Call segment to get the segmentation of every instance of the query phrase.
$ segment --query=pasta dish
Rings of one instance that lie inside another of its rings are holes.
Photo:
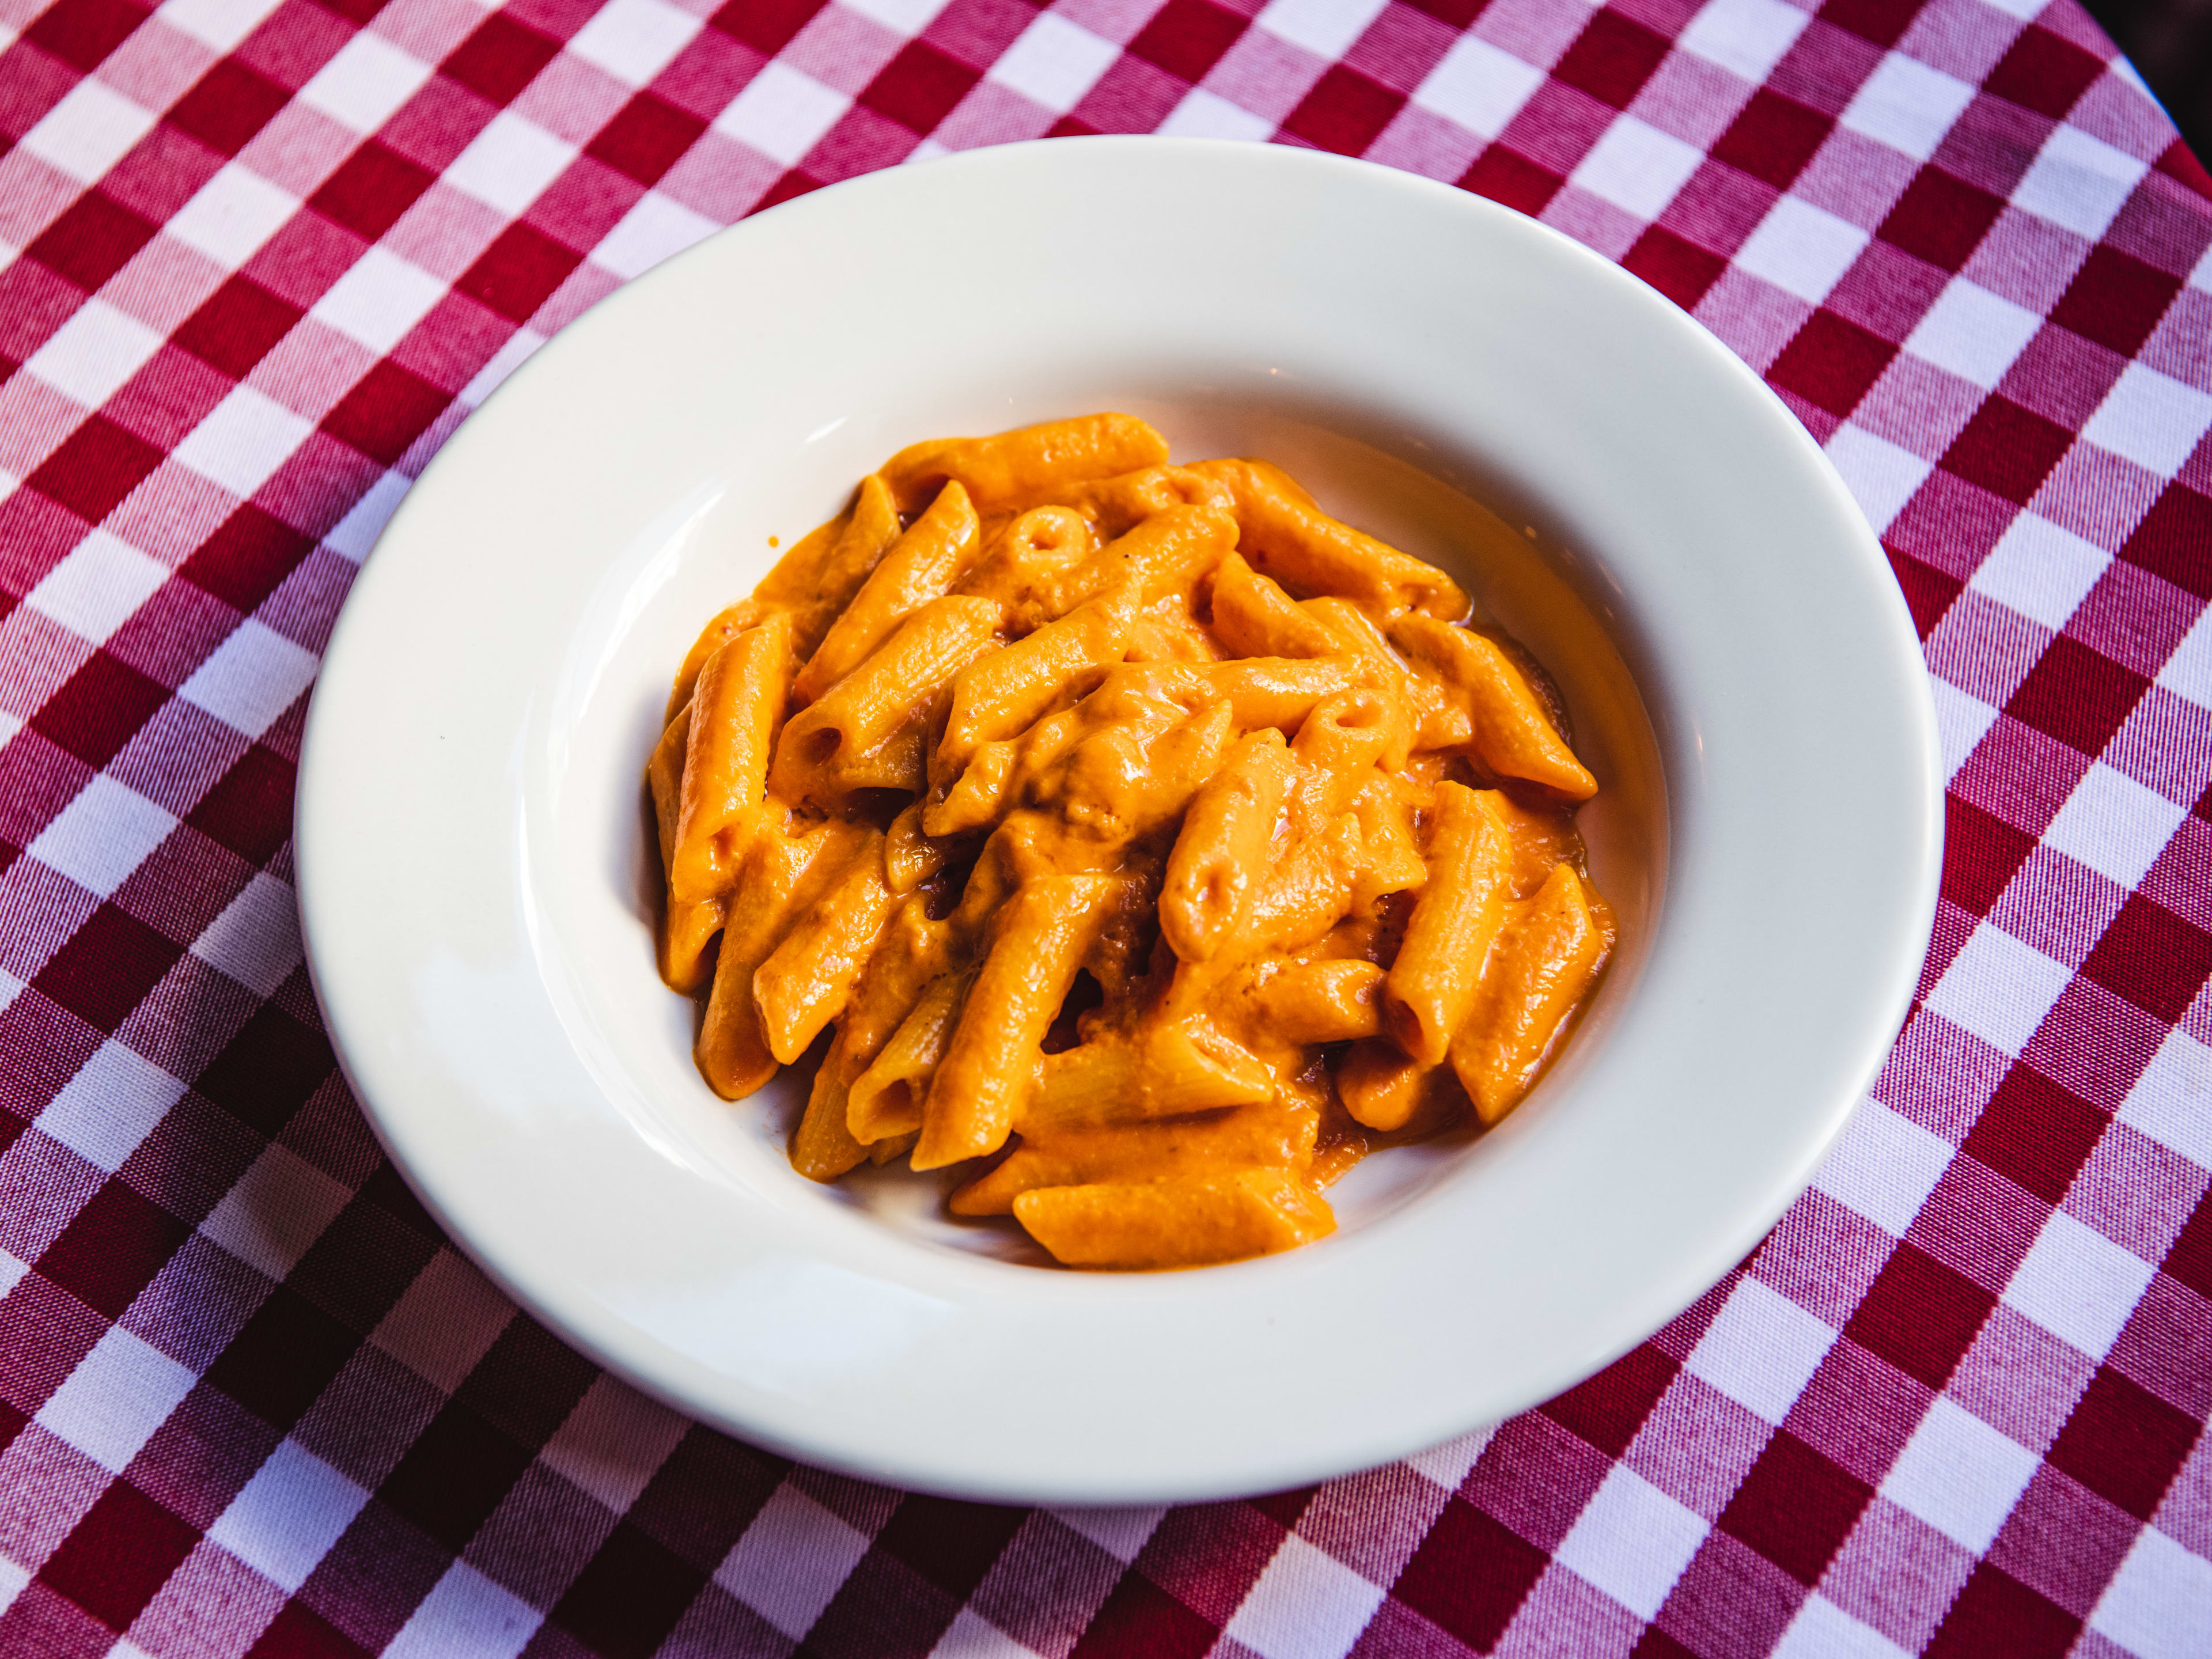
[[[672,989],[705,997],[695,1059],[718,1094],[735,1101],[812,1054],[817,1069],[789,1156],[801,1174],[827,1182],[868,1162],[954,1171],[953,1214],[1012,1217],[1062,1264],[1125,1269],[1195,1266],[1288,1249],[1333,1231],[1325,1189],[1370,1149],[1504,1118],[1538,1079],[1590,996],[1615,939],[1612,913],[1590,883],[1573,815],[1599,787],[1563,736],[1564,710],[1541,671],[1510,638],[1469,621],[1469,598],[1446,574],[1328,516],[1288,475],[1259,459],[1171,465],[1161,434],[1133,416],[1103,413],[987,437],[917,443],[862,480],[848,508],[793,546],[756,590],[712,619],[683,662],[647,773],[667,882],[659,969]]]

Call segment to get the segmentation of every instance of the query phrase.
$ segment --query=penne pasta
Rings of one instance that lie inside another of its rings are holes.
[[[1494,1124],[1517,1104],[1544,1066],[1565,1024],[1585,997],[1607,954],[1607,939],[1589,904],[1583,884],[1573,869],[1562,863],[1514,919],[1509,935],[1500,942],[1492,970],[1485,975],[1480,1005],[1455,1039],[1451,1049],[1452,1064],[1484,1124]]]
[[[763,809],[768,759],[790,684],[792,624],[787,613],[775,613],[738,635],[706,662],[690,702],[683,773],[668,865],[670,891],[676,900],[693,902],[718,896],[732,884]]]
[[[1474,1007],[1476,988],[1502,920],[1511,859],[1510,835],[1490,797],[1455,783],[1440,784],[1425,883],[1408,921],[1402,943],[1383,988],[1384,1027],[1402,1052],[1430,1067],[1443,1061],[1454,1035]]]
[[[973,562],[980,549],[980,523],[964,490],[956,483],[947,486],[873,567],[797,675],[792,690],[799,702],[811,702],[858,667],[914,612],[946,594]]]
[[[782,1065],[793,1063],[844,1007],[896,900],[885,876],[883,836],[872,832],[866,846],[857,853],[841,877],[793,927],[754,974],[754,998],[769,1051]]]
[[[1032,1189],[1014,1200],[1014,1212],[1024,1226],[1064,1264],[1105,1268],[1149,1269],[1238,1260],[1286,1250],[1333,1232],[1334,1218],[1316,1193],[1284,1172],[1255,1170],[1139,1185],[1104,1184]]]
[[[1239,740],[1221,769],[1194,797],[1168,863],[1158,911],[1163,934],[1183,961],[1202,962],[1211,957],[1224,940],[1237,937],[1249,918],[1256,881],[1261,875],[1296,772],[1279,733],[1271,727]]]
[[[1391,636],[1440,682],[1447,696],[1468,715],[1471,746],[1482,763],[1498,776],[1525,779],[1551,787],[1571,800],[1585,800],[1596,793],[1597,782],[1562,738],[1525,677],[1495,642],[1470,630],[1449,626],[1425,617],[1410,616],[1396,620]]]
[[[1025,884],[1008,903],[929,1090],[913,1167],[932,1170],[993,1152],[1003,1145],[1033,1077],[1043,1038],[1097,932],[1115,883],[1103,876],[1048,876]]]
[[[948,481],[960,483],[983,512],[1000,511],[1099,479],[1165,462],[1167,442],[1149,424],[1127,415],[1105,413],[1039,424],[990,437],[933,441],[910,446],[889,460],[881,471],[902,513],[916,511]]]
[[[944,1171],[955,1216],[1012,1218],[1063,1265],[1140,1271],[1238,1259],[1311,1243],[1335,1225],[1322,1191],[1371,1149],[1499,1119],[1528,1093],[1593,992],[1613,939],[1611,912],[1584,878],[1574,809],[1596,786],[1558,728],[1547,680],[1510,645],[1462,625],[1467,596],[1445,574],[1331,517],[1292,479],[1261,460],[1172,465],[1159,434],[1130,416],[1104,413],[996,435],[913,445],[864,479],[845,510],[791,547],[753,594],[720,612],[688,652],[643,775],[668,890],[655,941],[662,978],[703,1000],[694,1057],[708,1085],[732,1100],[819,1054],[787,1151],[794,1170],[817,1182],[892,1161]]]

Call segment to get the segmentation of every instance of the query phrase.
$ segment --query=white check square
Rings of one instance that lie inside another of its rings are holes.
[[[2083,777],[2045,831],[2043,842],[2125,888],[2133,889],[2150,870],[2187,814],[2185,809],[2122,773],[2099,763]]]
[[[446,169],[442,179],[509,216],[520,216],[576,157],[576,147],[509,109],[496,114]]]
[[[2089,1628],[2140,1659],[2203,1659],[2212,1648],[2212,1563],[2181,1545],[2155,1526],[2143,1527],[2088,1617]]]
[[[1845,1131],[1814,1176],[1815,1187],[1896,1237],[1904,1235],[1950,1164],[1955,1150],[1942,1138],[1875,1100],[1862,1102]]]
[[[447,283],[380,246],[372,246],[319,298],[308,313],[379,354],[390,352],[447,293]]]
[[[1997,720],[2000,710],[1938,678],[1931,677],[1929,684],[1936,704],[1940,750],[1947,782],[1954,779]]]
[[[199,1232],[234,1256],[273,1280],[282,1280],[337,1217],[352,1195],[348,1188],[283,1146],[271,1143],[200,1224]]]
[[[37,584],[24,603],[86,641],[103,643],[166,581],[168,573],[165,566],[102,528],[92,531]]]
[[[274,994],[301,962],[302,952],[294,890],[262,872],[256,872],[239,895],[202,933],[189,949],[202,961],[264,998]]]
[[[1866,231],[1796,197],[1782,197],[1734,257],[1736,266],[1814,305],[1821,303],[1859,256],[1871,237]]]
[[[1882,1482],[1880,1493],[1972,1553],[1985,1553],[2039,1464],[2038,1455],[1944,1396],[1937,1396]]]
[[[1586,1505],[1556,1553],[1557,1560],[1646,1620],[1653,1618],[1709,1532],[1703,1518],[1624,1466],[1616,1465]]]
[[[2037,514],[2024,512],[2017,515],[1970,579],[1969,587],[2054,631],[2062,628],[2111,564],[2111,554]]]
[[[191,247],[228,269],[238,268],[301,208],[298,199],[236,161],[223,166],[163,228],[164,234]]]
[[[2051,1214],[2002,1293],[2002,1300],[2094,1359],[2104,1359],[2150,1282],[2154,1267],[2062,1209]]]
[[[412,481],[404,474],[389,471],[376,479],[342,520],[325,536],[323,545],[356,565],[365,559]],[[529,334],[529,330],[520,330],[519,334]]]
[[[1911,1659],[1908,1652],[1818,1593],[1807,1597],[1768,1659]]]
[[[118,1170],[185,1091],[183,1082],[118,1042],[106,1039],[41,1112],[35,1124],[44,1133],[111,1176]]]
[[[429,77],[433,68],[375,33],[364,30],[356,33],[297,93],[298,100],[362,134],[372,133],[408,101]]]
[[[257,738],[304,692],[315,676],[317,658],[251,617],[244,620],[185,682],[178,694],[251,738]]]
[[[2185,1157],[2202,1169],[2212,1170],[2212,1051],[2179,1027],[2169,1033],[2124,1101],[2117,1115],[2121,1122]]]
[[[617,1514],[627,1511],[690,1427],[690,1421],[605,1373],[593,1382],[541,1452],[539,1460]]]
[[[2072,970],[1986,921],[1978,926],[1928,996],[1926,1006],[2011,1058],[2017,1058],[2073,978]]]
[[[1704,158],[1704,152],[1632,116],[1623,115],[1612,123],[1571,175],[1570,182],[1644,220],[1655,219],[1695,171]]]
[[[515,1659],[543,1622],[542,1613],[463,1561],[455,1560],[382,1651],[382,1659],[443,1659],[465,1653],[471,1659]]]
[[[869,1548],[870,1539],[786,1482],[778,1487],[713,1575],[716,1583],[795,1642],[803,1637]]]
[[[367,1502],[369,1493],[288,1438],[268,1457],[209,1528],[209,1538],[288,1593],[295,1592]]]
[[[1054,1518],[1126,1565],[1133,1561],[1167,1511],[1165,1506],[1072,1506],[1049,1509]]]
[[[190,1370],[118,1326],[109,1328],[39,1411],[35,1421],[110,1472],[119,1475],[191,1388],[197,1379]]]
[[[48,111],[19,142],[19,147],[82,183],[91,184],[105,175],[152,129],[157,117],[95,78],[85,77]]]
[[[1273,0],[1259,13],[1255,22],[1275,36],[1300,46],[1326,60],[1338,59],[1354,44],[1383,9],[1388,0]]]
[[[663,0],[611,0],[569,40],[566,51],[632,87],[642,87],[653,80],[689,45],[702,26],[699,19]]]
[[[1950,282],[1904,343],[1905,349],[1985,390],[1992,390],[2041,327],[2041,316],[1959,276]]]
[[[2075,128],[2062,124],[2051,133],[2037,158],[2011,194],[2011,204],[2039,216],[2092,240],[2100,240],[2148,167],[2148,164]]]
[[[2174,475],[2212,427],[2212,396],[2135,362],[2125,368],[2082,430],[2085,439],[2166,478]]]
[[[945,7],[948,0],[838,0],[841,9],[864,15],[900,35],[910,36],[920,33]]]
[[[716,223],[656,191],[647,191],[592,251],[593,261],[628,280],[699,241],[720,228]]]
[[[1862,85],[1838,119],[1842,125],[1924,162],[1931,156],[1942,138],[1974,96],[1973,87],[1902,53],[1892,51]]]
[[[32,842],[30,854],[86,890],[104,898],[110,896],[176,827],[177,819],[161,806],[103,773],[96,775]]]
[[[2203,708],[2212,708],[2212,607],[2202,611],[2186,635],[2164,663],[2156,677],[2156,684]]]
[[[1877,533],[1887,528],[1933,471],[1933,463],[1862,428],[1847,422],[1838,428],[1826,445],[1827,453]]]
[[[1544,71],[1472,34],[1459,37],[1413,94],[1411,102],[1486,139],[1495,139],[1546,79]]]
[[[250,386],[237,385],[185,438],[173,453],[175,459],[241,498],[249,498],[280,468],[313,430],[313,424]]]
[[[1778,0],[1712,0],[1697,13],[1678,39],[1679,47],[1727,69],[1749,82],[1762,82],[1810,21],[1810,13]]]
[[[797,165],[849,107],[849,98],[777,59],[770,61],[713,122],[715,129],[789,167]]]
[[[1224,1628],[1224,1634],[1267,1659],[1339,1659],[1354,1645],[1384,1596],[1382,1589],[1294,1533],[1287,1534]]]
[[[1780,1425],[1835,1341],[1837,1332],[1784,1295],[1748,1275],[1735,1288],[1690,1356],[1686,1369],[1771,1425]]]
[[[986,78],[1056,112],[1065,113],[1079,102],[1120,55],[1120,47],[1051,11],[1040,13],[987,72]]]
[[[29,358],[24,367],[47,384],[89,409],[98,409],[158,350],[165,337],[96,297],[87,300]]]
[[[1172,137],[1202,137],[1249,142],[1263,142],[1274,132],[1274,123],[1200,87],[1192,88],[1156,131],[1158,136]]]
[[[229,52],[282,3],[282,0],[166,0],[161,9],[161,21],[221,52]]]

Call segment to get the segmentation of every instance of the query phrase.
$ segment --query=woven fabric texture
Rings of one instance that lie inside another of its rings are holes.
[[[0,1652],[300,1659],[359,1655],[2204,1655],[2212,1644],[2212,182],[2074,0],[0,0]],[[1764,1246],[1650,1344],[1541,1410],[1401,1464],[1300,1492],[1175,1510],[1021,1510],[908,1496],[784,1462],[692,1424],[603,1375],[509,1304],[441,1236],[383,1159],[333,1066],[301,963],[289,845],[293,767],[319,649],[380,525],[453,427],[548,335],[627,278],[747,212],[861,172],[961,148],[1047,135],[1158,131],[1318,145],[1452,181],[1544,218],[1656,285],[1767,377],[1832,455],[1882,538],[1926,643],[1949,770],[1948,846],[1936,939],[1908,1027],[1845,1141]]]

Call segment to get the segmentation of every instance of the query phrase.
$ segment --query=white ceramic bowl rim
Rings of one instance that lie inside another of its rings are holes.
[[[619,291],[544,348],[458,431],[408,495],[357,580],[324,659],[296,797],[299,893],[314,983],[344,1073],[396,1161],[454,1238],[533,1314],[623,1376],[708,1421],[790,1455],[905,1486],[1011,1500],[1167,1501],[1277,1488],[1389,1461],[1546,1399],[1644,1339],[1744,1257],[1803,1186],[1874,1076],[1911,1001],[1934,914],[1942,789],[1918,643],[1880,549],[1819,447],[1758,377],[1670,303],[1571,240],[1484,200],[1408,174],[1294,149],[1141,138],[1017,144],[857,179],[749,219]],[[1233,400],[1279,387],[1372,443],[1523,513],[1635,670],[1667,775],[1665,899],[1601,1042],[1437,1190],[1384,1221],[1279,1259],[1142,1278],[1054,1273],[927,1249],[658,1133],[577,951],[544,889],[573,815],[605,811],[572,781],[630,632],[696,627],[660,614],[699,553],[698,524],[754,492],[787,513],[961,410],[1073,413],[1092,392],[1182,386]]]

